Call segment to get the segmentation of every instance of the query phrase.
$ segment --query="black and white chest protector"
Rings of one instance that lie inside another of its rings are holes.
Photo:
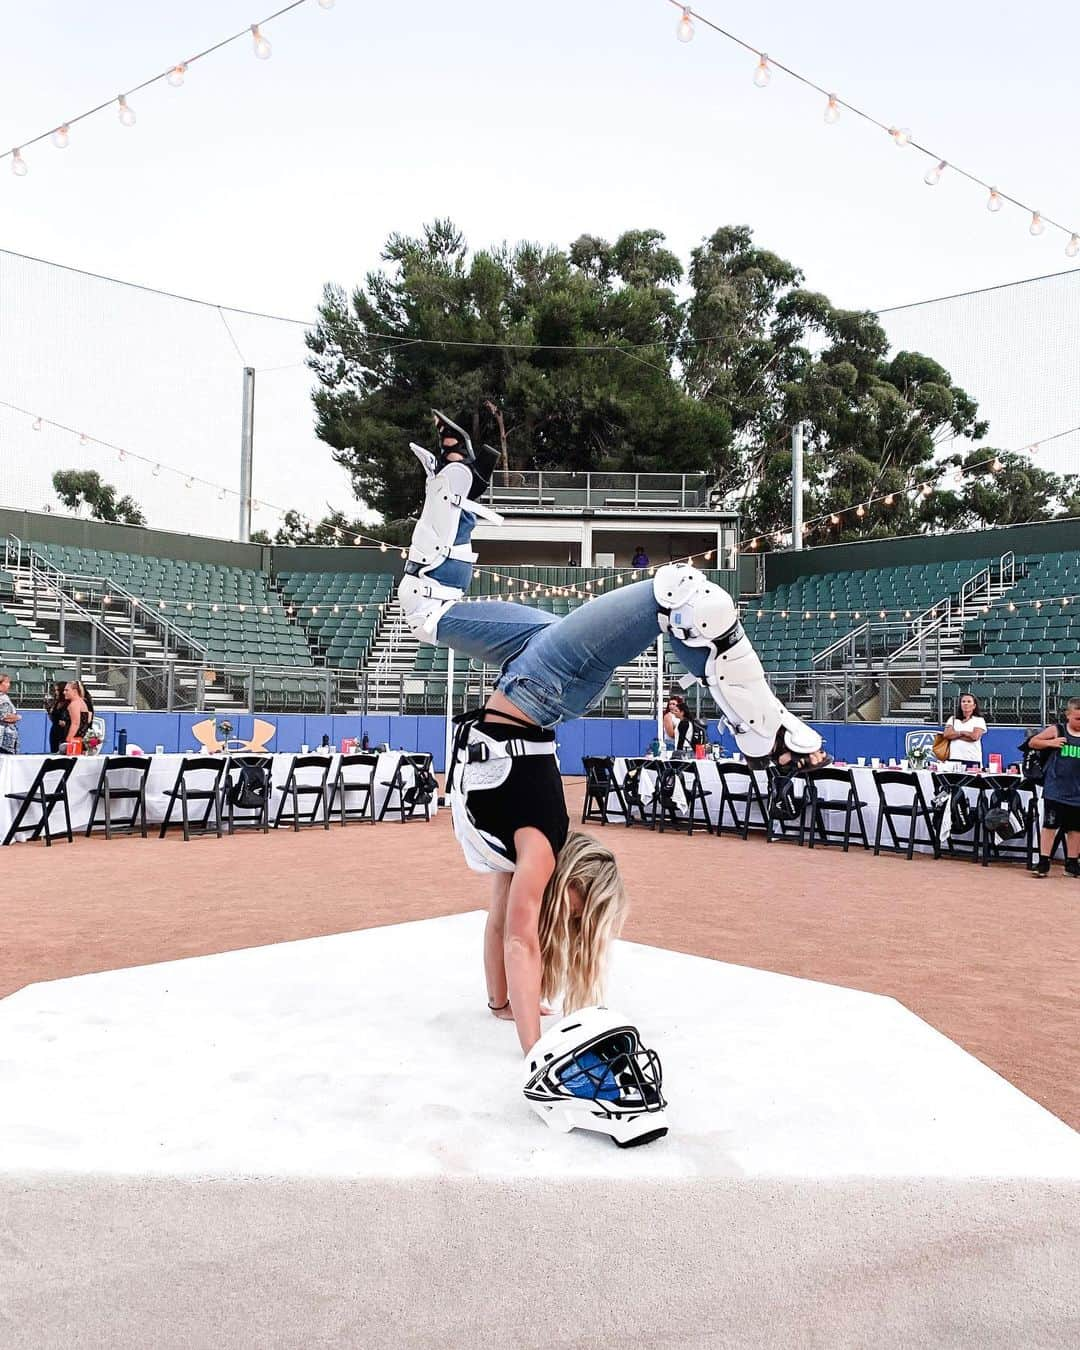
[[[454,831],[470,869],[479,872],[515,872],[516,863],[503,840],[478,825],[469,805],[470,794],[497,789],[509,780],[515,760],[532,756],[552,756],[557,767],[557,749],[554,739],[532,740],[519,737],[505,739],[487,735],[482,728],[483,710],[476,710],[456,717],[457,727],[450,773],[450,794]]]

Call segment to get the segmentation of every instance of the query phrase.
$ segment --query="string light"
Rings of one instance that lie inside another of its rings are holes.
[[[688,43],[693,40],[695,33],[691,15],[691,7],[685,6],[677,26],[676,33],[678,40],[683,43]]]
[[[70,129],[67,124],[64,124],[53,131],[51,138],[53,145],[59,149],[66,149],[69,143],[69,133]]]
[[[946,161],[940,161],[924,175],[924,183],[929,186],[936,186],[940,181],[943,172],[947,166]]]
[[[42,431],[42,418],[39,416],[34,419],[32,426],[32,429],[37,432]]]
[[[856,516],[861,518],[865,516],[866,512],[865,507],[860,503],[856,508],[855,512]]]
[[[118,109],[118,117],[121,124],[126,127],[133,127],[136,123],[136,114],[133,108],[128,103],[125,95],[122,94],[117,97]]]
[[[1065,255],[1070,258],[1076,257],[1080,250],[1080,236],[1073,232],[1065,248]]]
[[[766,87],[770,82],[772,73],[770,68],[767,54],[761,52],[759,56],[759,61],[754,73],[753,80],[755,86],[762,88]]]
[[[840,115],[840,106],[835,94],[829,94],[825,110],[823,115],[825,123],[831,125],[835,124],[838,120]]]
[[[336,0],[318,0],[318,3],[321,9],[328,10],[333,8]]]
[[[28,172],[28,167],[23,159],[19,148],[15,148],[11,153],[12,157],[12,162],[11,166],[12,172],[15,176],[24,177]]]
[[[889,134],[897,146],[902,148],[907,146],[910,142],[911,138],[911,129],[894,127],[889,129]]]
[[[269,59],[272,53],[272,48],[270,43],[263,35],[258,24],[252,24],[250,30],[252,34],[254,53],[257,58],[263,60]]]
[[[986,203],[988,211],[995,213],[1001,210],[1002,202],[1002,198],[995,187],[991,187],[988,199]]]
[[[1040,212],[1037,210],[1032,213],[1031,221],[1029,227],[1029,233],[1034,236],[1044,234],[1045,226]]]
[[[180,63],[172,68],[167,77],[167,81],[169,85],[175,88],[179,88],[183,85],[187,68],[186,63]]]

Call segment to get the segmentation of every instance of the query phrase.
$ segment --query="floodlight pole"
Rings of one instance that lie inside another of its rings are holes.
[[[242,426],[241,443],[239,530],[240,542],[249,542],[251,533],[251,504],[253,453],[255,368],[245,367],[243,372]]]
[[[798,422],[792,430],[792,546],[794,551],[803,551],[803,456],[804,452],[803,433],[803,422]]]

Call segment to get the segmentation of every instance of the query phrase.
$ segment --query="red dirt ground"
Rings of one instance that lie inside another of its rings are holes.
[[[645,830],[591,826],[619,854],[634,904],[624,935],[634,941],[893,996],[1074,1127],[1080,1124],[1080,884],[1060,872],[1039,883],[1015,866],[977,867],[968,862],[851,854],[733,837],[655,835]],[[367,825],[194,840],[79,839],[74,846],[18,845],[0,852],[0,998],[32,982],[483,908],[488,881],[464,868],[445,812],[433,823]],[[579,782],[569,788],[572,815],[582,796]],[[477,952],[477,998],[484,997]]]

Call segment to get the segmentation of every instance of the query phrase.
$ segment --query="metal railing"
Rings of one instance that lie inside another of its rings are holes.
[[[517,470],[498,470],[494,472],[485,500],[497,509],[534,508],[556,511],[574,511],[589,510],[609,512],[642,511],[710,511],[711,479],[704,474],[623,473]]]
[[[334,668],[192,662],[171,658],[133,660],[85,655],[54,655],[0,651],[0,668],[13,676],[13,699],[25,708],[39,705],[56,674],[82,680],[113,700],[98,699],[101,711],[111,706],[150,711],[204,713],[417,714],[442,715],[476,705],[493,689],[498,670],[459,658],[451,681],[444,672],[382,671]],[[974,687],[991,720],[1046,724],[1080,687],[1080,659],[1070,667],[1024,667],[992,672],[981,669],[931,671],[922,705],[903,720],[939,726],[954,709],[956,691]],[[895,677],[885,666],[861,670],[768,672],[768,680],[779,698],[801,717],[817,721],[877,722],[888,717],[898,702]],[[592,716],[655,718],[655,670],[644,667],[617,673]],[[698,684],[685,693],[695,715],[715,721],[720,715],[705,686]]]

